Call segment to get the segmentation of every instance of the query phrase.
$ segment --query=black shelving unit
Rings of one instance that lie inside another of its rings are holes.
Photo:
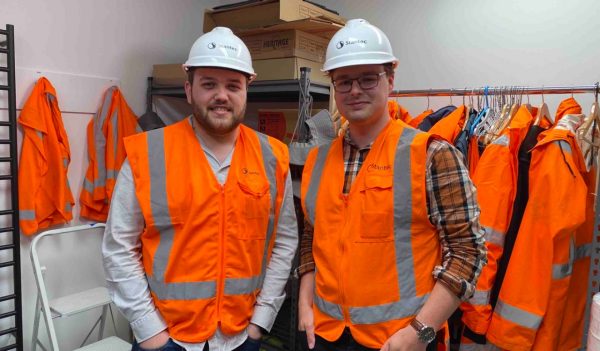
[[[329,101],[330,95],[330,86],[310,82],[310,68],[301,67],[299,80],[284,80],[256,81],[251,83],[248,89],[248,102],[299,102],[299,113],[310,114],[309,101]],[[265,337],[262,348],[271,351],[295,351],[300,349],[300,341],[297,337],[298,314],[297,309],[298,303],[299,279],[292,274],[289,279],[286,288],[287,297],[278,315],[270,334]],[[147,102],[149,107],[147,113],[151,110],[152,103],[154,95],[185,98],[184,87],[154,86],[152,77],[148,77]],[[295,197],[296,212],[298,220],[299,234],[303,233],[303,217],[299,199]],[[299,179],[303,167],[291,165],[291,174],[294,179]],[[299,262],[299,247],[293,262],[292,272],[295,272]],[[299,133],[302,139],[306,132],[304,128],[300,128]],[[304,115],[305,119],[311,117]]]
[[[0,163],[10,163],[9,173],[0,175],[0,180],[10,182],[11,196],[11,209],[0,210],[0,215],[4,218],[9,215],[12,223],[7,227],[0,228],[0,235],[12,235],[12,243],[0,245],[0,251],[12,253],[12,258],[8,261],[0,262],[0,269],[12,270],[12,278],[13,292],[5,296],[0,296],[0,302],[4,304],[12,302],[12,309],[0,314],[1,325],[9,324],[4,321],[12,320],[12,326],[0,330],[0,336],[13,335],[15,339],[11,344],[0,347],[0,351],[16,350],[23,351],[22,318],[20,251],[20,238],[18,204],[18,189],[17,138],[15,66],[14,25],[6,25],[6,29],[0,29],[0,55],[6,55],[7,66],[0,68],[0,74],[6,77],[7,85],[0,85],[0,91],[7,91],[8,99],[8,120],[0,120],[0,128],[8,128],[8,139],[0,139],[0,144],[9,145],[8,152],[2,147],[4,155],[0,154]]]

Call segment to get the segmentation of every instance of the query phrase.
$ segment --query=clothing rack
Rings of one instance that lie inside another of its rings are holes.
[[[528,95],[561,94],[598,93],[600,90],[600,82],[593,85],[569,86],[527,87],[529,86],[500,86],[490,87],[447,89],[421,89],[399,90],[395,90],[388,96],[393,97],[418,97],[441,96],[478,96],[486,94],[493,95],[504,93],[508,93]]]
[[[491,87],[447,89],[423,89],[395,90],[388,96],[393,97],[429,97],[467,96],[498,95],[505,94],[520,95],[569,94],[594,93],[597,101],[600,90],[600,81],[593,85],[533,87],[523,86],[497,86]],[[596,210],[595,215],[595,222],[593,240],[593,245],[590,262],[590,271],[588,281],[588,290],[585,317],[583,345],[586,345],[590,321],[590,313],[593,294],[598,293],[600,289],[600,212],[600,196],[596,196],[595,206]],[[600,188],[600,181],[596,180],[597,193]]]
[[[8,96],[8,120],[0,120],[0,128],[8,128],[8,133],[1,134],[8,135],[8,139],[0,139],[0,144],[9,145],[9,149],[0,153],[0,163],[10,163],[9,173],[0,175],[0,180],[9,182],[11,201],[11,209],[0,209],[0,216],[4,219],[9,215],[12,223],[7,227],[0,227],[0,235],[9,235],[13,238],[11,243],[0,245],[0,252],[8,252],[12,254],[10,261],[0,262],[0,269],[12,270],[12,293],[0,297],[0,302],[7,303],[12,302],[12,309],[8,311],[3,308],[0,317],[1,324],[0,331],[0,336],[10,335],[14,336],[14,341],[9,341],[7,345],[0,345],[0,351],[15,350],[19,351],[23,349],[21,278],[19,217],[18,205],[17,136],[16,101],[14,30],[14,25],[6,25],[6,29],[0,29],[0,39],[4,36],[5,40],[0,40],[0,54],[5,54],[7,58],[5,67],[0,67],[0,73],[7,73],[7,85],[0,85],[0,91],[6,91]],[[7,323],[12,326],[6,327]]]

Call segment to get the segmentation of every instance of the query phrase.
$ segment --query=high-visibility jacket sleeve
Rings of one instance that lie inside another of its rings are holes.
[[[47,168],[43,156],[35,145],[37,139],[42,137],[31,128],[24,127],[24,136],[22,146],[18,177],[19,183],[19,213],[21,232],[26,235],[30,235],[36,232],[38,228],[38,224],[36,218],[36,197],[41,186],[41,177],[43,169]]]
[[[574,253],[574,232],[585,220],[586,187],[571,154],[577,151],[574,144],[561,140],[553,140],[535,148],[533,152],[530,173],[529,199],[507,271],[487,335],[489,341],[499,347],[512,350],[557,350],[558,340],[562,316],[565,311],[566,299]]]

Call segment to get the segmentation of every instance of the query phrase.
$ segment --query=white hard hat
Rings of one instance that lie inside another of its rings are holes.
[[[250,75],[251,79],[257,77],[252,66],[252,62],[249,50],[242,40],[233,33],[229,28],[223,27],[215,27],[213,30],[200,36],[194,43],[190,50],[188,60],[182,65],[185,71],[192,67],[217,67],[230,69],[242,72]]]
[[[345,26],[335,33],[328,45],[326,53],[326,59],[322,71],[330,71],[337,68],[357,65],[378,64],[393,63],[394,67],[398,64],[398,59],[394,56],[391,45],[386,35],[378,28],[372,25],[367,21],[363,19],[352,19],[347,22]]]

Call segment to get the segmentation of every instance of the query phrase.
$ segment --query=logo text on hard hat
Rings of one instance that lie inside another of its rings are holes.
[[[211,42],[207,45],[209,49],[222,48],[233,51],[237,52],[238,50],[238,48],[234,46],[225,44],[216,44],[215,42]]]
[[[346,40],[342,45],[342,46],[346,45],[364,44],[366,45],[367,44],[367,40],[361,39],[358,39],[354,40]],[[340,43],[342,43],[341,41]]]
[[[212,42],[208,44],[208,48],[210,49],[214,49],[216,48],[216,44],[213,42]]]
[[[336,44],[336,48],[339,49],[343,48],[344,44],[344,43],[345,42],[341,41]]]

